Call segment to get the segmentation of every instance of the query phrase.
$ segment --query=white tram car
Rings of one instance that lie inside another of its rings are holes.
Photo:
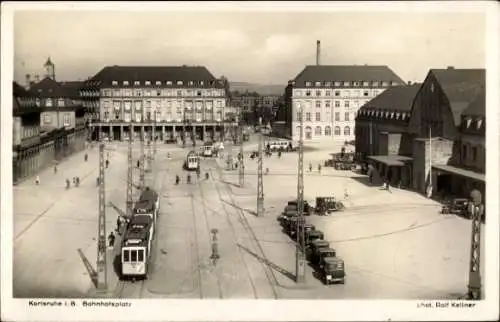
[[[121,279],[126,278],[146,278],[147,276],[149,259],[152,252],[152,242],[154,235],[154,222],[152,217],[148,215],[134,215],[128,225],[122,240],[121,255]]]
[[[203,147],[203,156],[206,157],[212,157],[213,155],[213,149],[214,151],[213,144],[210,142],[206,142]]]
[[[133,215],[130,221],[127,225],[125,232],[122,239],[121,250],[121,278],[147,278],[148,261],[151,253],[152,246],[152,242],[155,232],[155,227],[159,211],[160,203],[159,194],[147,187],[141,194],[133,209]]]
[[[189,171],[194,171],[199,169],[200,167],[200,159],[196,152],[194,151],[190,151],[187,156],[184,164],[184,168]]]

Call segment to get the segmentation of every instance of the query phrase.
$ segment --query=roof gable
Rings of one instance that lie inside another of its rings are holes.
[[[13,82],[13,95],[16,97],[22,97],[24,98],[33,97],[33,94],[28,91],[16,82]]]
[[[412,106],[415,98],[421,86],[420,82],[410,85],[406,86],[399,86],[391,87],[384,91],[380,94],[365,104],[361,108],[362,110],[375,109],[394,111],[411,111]]]
[[[404,81],[387,66],[363,65],[308,65],[294,78],[297,87],[304,87],[306,81],[359,81],[379,81],[396,82],[404,85]]]
[[[58,82],[55,81],[49,77],[45,77],[41,82],[31,85],[30,91],[32,94],[43,98],[75,98],[79,97],[79,91],[83,83],[78,81]]]

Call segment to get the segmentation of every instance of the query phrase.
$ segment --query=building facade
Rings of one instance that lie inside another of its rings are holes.
[[[467,162],[484,162],[484,157],[479,161],[479,151],[477,148],[475,161],[463,161],[465,152],[465,160],[470,157],[469,153],[470,149],[466,142],[470,138],[477,139],[477,135],[471,136],[462,133],[464,118],[467,118],[465,114],[469,106],[476,101],[485,90],[485,69],[456,69],[452,67],[444,69],[431,69],[417,94],[412,108],[408,131],[415,139],[413,157],[413,188],[418,191],[430,195],[459,194],[466,198],[472,186],[479,187],[484,193],[484,174],[467,169]],[[472,182],[460,193],[454,191],[452,182],[457,180]],[[475,143],[469,146],[478,146]]]
[[[87,81],[81,92],[87,110],[91,116],[91,121],[94,140],[100,135],[111,140],[120,140],[127,139],[131,134],[134,139],[145,138],[152,139],[153,127],[156,135],[162,140],[169,139],[182,138],[201,139],[217,137],[224,133],[225,117],[225,111],[228,98],[226,79],[217,79],[204,67],[183,66],[179,67],[137,67],[111,66],[103,69],[93,77]]]
[[[378,172],[381,178],[387,178],[391,184],[410,188],[411,180],[412,166],[411,162],[413,153],[412,138],[408,133],[408,126],[410,118],[410,113],[416,94],[422,84],[411,84],[391,87],[361,107],[356,117],[355,136],[356,160],[361,163],[370,162]]]
[[[285,91],[285,102],[286,118],[285,123],[289,124],[288,135],[295,140],[299,138],[301,110],[304,123],[304,140],[323,141],[340,140],[344,141],[353,140],[355,135],[355,119],[359,108],[391,86],[401,85],[405,83],[387,66],[335,66],[317,65],[315,66],[306,66],[304,70],[297,75],[294,80],[290,81]]]

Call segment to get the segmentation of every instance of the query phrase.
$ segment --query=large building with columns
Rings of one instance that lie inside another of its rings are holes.
[[[294,79],[290,81],[285,91],[285,103],[287,131],[286,135],[295,140],[299,140],[300,122],[300,112],[302,108],[304,127],[304,140],[309,141],[331,141],[335,140],[346,141],[353,140],[355,135],[355,118],[359,108],[391,86],[403,85],[404,81],[387,66],[352,65],[348,66],[312,65],[304,68]]]
[[[133,139],[145,138],[150,139],[154,136],[162,140],[173,139],[215,139],[224,132],[224,127],[227,123],[227,106],[229,94],[228,82],[225,78],[218,79],[211,74],[206,67],[196,66],[155,67],[151,66],[109,66],[104,68],[93,77],[89,79],[81,90],[81,94],[85,101],[93,134],[91,138],[96,139],[100,136],[104,139],[115,140],[121,140],[128,139],[131,134]]]

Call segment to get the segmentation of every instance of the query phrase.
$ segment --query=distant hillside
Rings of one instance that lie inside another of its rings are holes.
[[[231,91],[246,92],[244,91],[252,92],[256,92],[261,95],[283,95],[285,90],[286,85],[282,85],[268,84],[269,85],[262,84],[258,84],[243,82],[230,82],[230,87]]]

